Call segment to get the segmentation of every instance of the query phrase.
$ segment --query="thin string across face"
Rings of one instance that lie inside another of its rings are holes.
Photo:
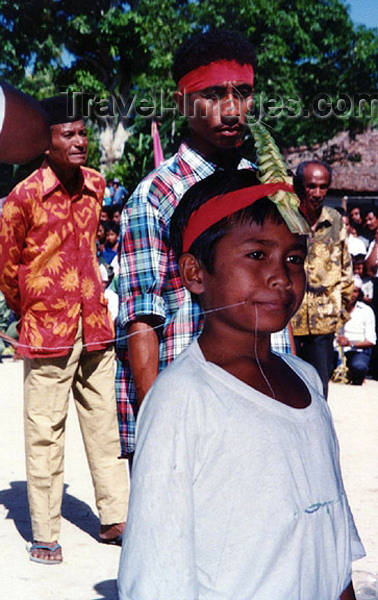
[[[146,333],[143,331],[135,331],[135,332],[107,340],[96,341],[85,343],[81,346],[85,348],[98,345],[99,343],[104,344],[110,344],[124,340],[126,340],[137,335],[142,335]],[[27,348],[33,350],[70,350],[75,347],[72,345],[66,345],[49,347],[41,346],[32,346],[20,343],[14,338],[14,344],[21,348]],[[201,312],[204,315],[209,314],[244,304],[247,301],[242,301],[240,302],[226,305],[212,309],[209,309]],[[161,329],[164,325],[162,324],[158,324],[150,329],[157,330]],[[11,341],[11,337],[7,336],[7,341]]]
[[[255,330],[254,349],[255,359],[261,374],[269,389],[271,393],[274,400],[276,400],[276,397],[273,389],[266,375],[265,374],[259,359],[257,349],[257,342],[258,320],[258,315],[257,306],[255,303]]]

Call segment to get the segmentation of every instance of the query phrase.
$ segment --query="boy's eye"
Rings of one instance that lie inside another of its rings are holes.
[[[257,260],[261,260],[265,258],[265,256],[264,252],[259,250],[254,250],[256,251],[249,252],[248,255],[249,257],[254,259]]]
[[[304,256],[295,254],[296,255],[290,255],[287,260],[291,263],[297,265],[304,265],[305,260]]]

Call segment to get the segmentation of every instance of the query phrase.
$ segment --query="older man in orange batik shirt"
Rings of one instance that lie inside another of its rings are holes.
[[[62,550],[58,543],[63,487],[64,434],[70,388],[74,397],[93,481],[100,520],[100,541],[117,543],[123,530],[127,507],[128,483],[125,464],[117,458],[120,452],[114,391],[114,354],[112,343],[114,332],[103,291],[95,250],[96,235],[105,185],[105,181],[99,173],[82,165],[86,162],[88,139],[83,119],[70,111],[65,97],[46,99],[43,104],[50,120],[52,140],[41,167],[15,187],[5,203],[0,224],[0,287],[9,305],[21,318],[19,352],[25,356],[25,380],[24,387],[26,455],[28,493],[34,543],[30,547],[30,560],[47,564],[62,563]]]

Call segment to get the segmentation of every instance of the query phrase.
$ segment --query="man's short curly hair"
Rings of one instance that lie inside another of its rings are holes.
[[[253,44],[239,33],[221,29],[211,29],[207,31],[195,34],[185,41],[177,50],[174,59],[172,71],[172,76],[176,83],[187,73],[201,66],[206,65],[219,60],[234,60],[241,64],[248,64],[255,65],[255,54]]]

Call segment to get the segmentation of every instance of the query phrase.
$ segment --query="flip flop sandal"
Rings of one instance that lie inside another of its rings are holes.
[[[29,555],[30,560],[38,563],[50,565],[61,564],[63,560],[62,558],[58,559],[45,559],[33,556],[32,553],[33,550],[38,549],[46,550],[54,554],[57,551],[62,548],[59,543],[55,544],[55,546],[51,547],[44,544],[36,543],[32,543],[27,548]]]
[[[100,542],[104,544],[122,546],[122,535],[119,535],[119,536],[109,539],[105,539],[100,537]]]

